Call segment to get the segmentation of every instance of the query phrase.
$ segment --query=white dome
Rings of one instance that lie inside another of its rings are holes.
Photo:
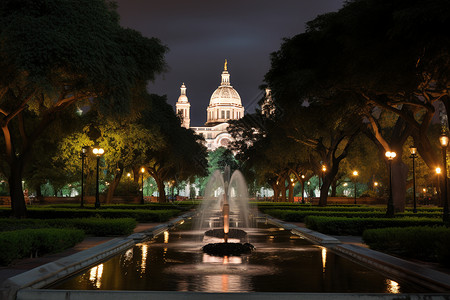
[[[232,104],[240,106],[242,105],[241,100],[241,98],[237,91],[231,86],[227,85],[222,85],[217,88],[213,93],[210,99],[210,105],[219,104]]]

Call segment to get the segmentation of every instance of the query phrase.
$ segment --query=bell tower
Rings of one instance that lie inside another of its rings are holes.
[[[186,128],[189,129],[190,127],[190,104],[186,95],[186,87],[184,83],[183,83],[180,88],[181,92],[177,102],[176,105],[176,112],[179,117],[180,117],[181,121],[181,126]]]

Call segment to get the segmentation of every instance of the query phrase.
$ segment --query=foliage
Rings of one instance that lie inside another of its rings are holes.
[[[132,233],[137,223],[135,219],[131,218],[117,218],[113,219],[103,218],[76,218],[74,219],[57,219],[45,220],[50,226],[55,228],[62,227],[71,227],[83,230],[85,234],[97,236],[107,236],[128,235]]]
[[[4,266],[10,264],[14,259],[18,259],[26,257],[35,257],[50,253],[59,252],[70,247],[83,240],[84,234],[82,230],[72,229],[41,228],[43,229],[25,229],[13,231],[0,232],[0,265]]]
[[[307,228],[327,234],[338,235],[362,235],[363,231],[367,229],[394,227],[425,226],[442,226],[443,224],[442,220],[431,218],[419,218],[415,217],[395,218],[356,218],[334,217],[309,216],[305,218],[305,223]]]
[[[78,218],[100,217],[105,218],[133,218],[140,222],[162,222],[166,221],[180,213],[179,209],[144,210],[140,209],[133,210],[119,209],[103,209],[99,210],[79,209],[29,209],[28,214],[29,218],[48,219],[63,218],[67,219]],[[0,210],[4,217],[9,217],[9,212],[6,210]]]
[[[16,217],[25,217],[26,210],[22,189],[22,171],[31,155],[31,149],[49,126],[64,111],[74,109],[74,105],[100,111],[105,115],[110,114],[120,115],[131,111],[130,106],[132,95],[138,94],[145,89],[148,80],[154,80],[156,75],[165,70],[166,66],[163,57],[167,49],[157,39],[144,37],[136,31],[120,27],[118,15],[112,2],[103,0],[87,0],[73,1],[51,0],[46,1],[6,0],[0,3],[0,103],[1,125],[3,136],[0,144],[4,149],[0,152],[3,171],[8,177],[12,201],[12,208]]]
[[[450,266],[450,228],[444,227],[431,227],[425,226],[423,227],[389,228],[365,230],[362,237],[364,241],[372,249],[397,255],[404,257],[429,261],[438,261],[447,266]]]
[[[304,222],[306,217],[311,216],[343,217],[352,218],[386,218],[386,211],[366,211],[356,210],[352,211],[344,210],[327,210],[323,211],[317,210],[301,210],[279,209],[266,209],[265,213],[277,218],[290,222]],[[442,217],[442,213],[424,212],[426,213],[402,213],[397,215],[400,217],[405,217],[428,218],[438,218]]]
[[[127,235],[133,232],[133,230],[136,226],[136,220],[131,218],[108,219],[96,217],[89,218],[59,219],[28,219],[24,220],[6,219],[0,219],[0,225],[1,231],[9,231],[30,228],[36,229],[37,228],[45,228],[49,227],[56,228],[74,228],[83,230],[88,235],[100,236],[121,235]]]

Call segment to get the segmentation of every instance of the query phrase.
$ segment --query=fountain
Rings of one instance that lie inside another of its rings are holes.
[[[217,225],[221,225],[220,228],[210,229],[205,232],[206,241],[212,237],[222,240],[219,242],[209,243],[202,248],[203,252],[211,255],[222,256],[227,256],[232,255],[237,256],[250,253],[255,247],[247,242],[247,234],[244,230],[235,228],[230,228],[230,217],[236,226],[241,225],[245,228],[249,226],[250,213],[248,201],[247,187],[244,179],[240,171],[235,171],[230,177],[230,168],[226,166],[223,176],[219,170],[214,172],[209,181],[205,191],[205,198],[200,209],[200,229],[204,226],[204,220],[209,220],[214,219],[218,222],[208,222],[210,228]]]
[[[278,293],[270,295],[286,299],[298,299],[302,293],[321,293],[327,297],[334,297],[338,293],[368,293],[399,293],[430,292],[429,288],[401,281],[352,261],[325,247],[311,242],[300,234],[296,234],[301,228],[288,224],[284,228],[260,218],[252,218],[252,211],[249,206],[245,180],[240,172],[235,172],[230,176],[229,167],[222,173],[216,170],[211,177],[206,188],[204,200],[195,219],[188,218],[148,241],[139,242],[124,252],[72,276],[58,276],[67,279],[50,284],[46,281],[46,290],[27,290],[32,296],[25,299],[37,299],[36,293],[44,295],[59,295],[62,300],[81,293],[83,299],[90,299],[88,295],[108,297],[115,295],[121,299],[134,299],[141,297],[166,297],[207,299],[215,296],[206,293],[232,293],[229,297],[247,298],[250,292],[261,293],[254,297],[265,298],[263,292]],[[327,239],[331,238],[318,233],[317,238]],[[250,240],[257,250],[253,251]],[[192,292],[202,292],[193,296]]]

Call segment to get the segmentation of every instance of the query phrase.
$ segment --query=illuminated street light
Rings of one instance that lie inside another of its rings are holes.
[[[443,181],[444,189],[442,195],[443,207],[444,205],[443,212],[443,221],[445,222],[449,222],[449,207],[448,202],[447,173],[446,152],[447,147],[449,142],[449,139],[447,135],[443,132],[439,139],[442,149],[443,167],[442,171],[443,175]]]
[[[357,185],[357,178],[359,174],[357,170],[354,170],[352,174],[353,174],[354,178],[354,202],[355,206],[357,204],[356,201],[357,195],[357,191],[356,187],[357,189],[356,183]]]
[[[143,176],[144,178],[145,169],[143,166],[140,171],[141,171],[141,177],[142,181],[141,179],[142,185],[141,200],[141,204],[144,204],[144,180]]]
[[[392,160],[396,157],[396,153],[395,152],[387,151],[385,154],[386,158],[387,157],[389,164],[389,196],[386,215],[388,217],[394,217],[394,209],[392,193]]]
[[[81,152],[81,189],[80,206],[83,207],[84,207],[84,169],[85,159],[87,155],[89,147],[90,146],[83,146]]]
[[[326,166],[324,165],[323,164],[321,169],[322,173],[322,186],[324,182],[324,174],[327,170]]]
[[[304,187],[305,175],[303,174],[299,177],[301,177],[302,187],[302,204],[306,203],[305,202],[304,195],[304,189],[305,191]]]
[[[96,193],[95,204],[95,208],[100,208],[99,191],[99,162],[100,158],[104,153],[104,149],[102,148],[93,148],[93,154],[96,155],[97,160],[96,165]]]
[[[312,197],[311,192],[310,183],[311,185],[310,181],[307,182],[308,188],[308,193],[310,197],[310,203],[311,201],[311,195]]]
[[[413,213],[417,213],[416,200],[416,189],[415,170],[415,158],[417,158],[417,148],[413,145],[411,146],[410,147],[410,151],[411,153],[410,158],[412,158],[413,164]]]

